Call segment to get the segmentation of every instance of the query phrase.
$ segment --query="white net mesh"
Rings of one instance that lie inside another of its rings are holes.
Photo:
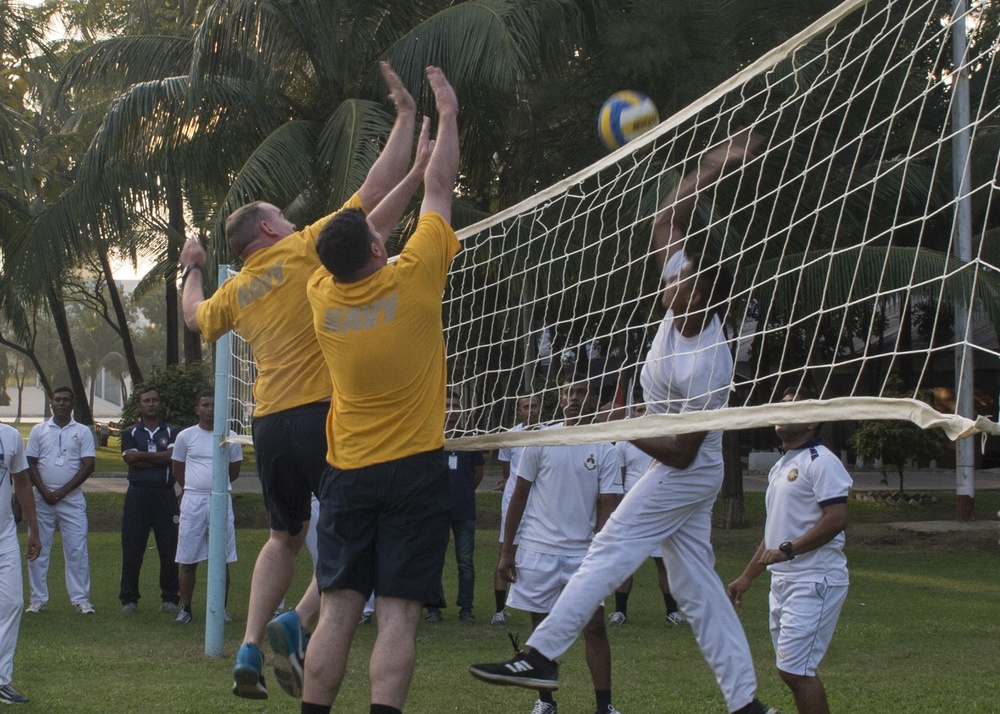
[[[978,431],[996,431],[996,424],[955,417],[955,372],[974,369],[980,413],[995,413],[1000,315],[1000,249],[997,212],[1000,85],[993,70],[1000,36],[1000,7],[978,1],[964,17],[951,17],[951,4],[929,0],[853,0],[840,7],[697,102],[598,164],[459,234],[464,247],[452,265],[444,306],[450,384],[463,398],[462,428],[475,435],[456,443],[483,449],[507,443],[568,443],[716,428],[734,429],[773,424],[777,420],[896,418],[943,427],[952,438]],[[698,187],[696,205],[685,227],[688,254],[708,248],[735,280],[726,321],[735,370],[728,410],[659,416],[568,429],[505,433],[516,420],[516,397],[537,394],[543,402],[543,421],[557,421],[560,373],[585,371],[603,383],[603,402],[627,405],[638,398],[638,375],[662,316],[659,269],[650,252],[650,233],[658,209],[683,176],[691,174],[708,147],[725,145],[747,126],[765,140],[749,159]],[[251,359],[233,355],[233,430],[249,435]],[[962,71],[970,77],[971,114],[954,120],[956,78]],[[771,407],[786,386],[811,385],[820,400]],[[951,37],[956,28],[968,28],[969,50],[959,63],[951,58]],[[967,128],[972,147],[953,162],[952,144]],[[972,253],[958,251],[964,216],[968,218]],[[913,398],[934,394],[933,408]]]

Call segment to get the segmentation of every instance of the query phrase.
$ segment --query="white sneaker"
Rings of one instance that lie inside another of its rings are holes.
[[[616,626],[621,626],[625,624],[627,619],[626,615],[622,612],[616,611],[611,614],[609,618],[609,625]]]
[[[599,709],[595,710],[595,714],[622,714],[612,705],[608,705],[607,709],[603,710]]]
[[[537,699],[530,714],[557,714],[557,705],[554,703],[548,703]]]
[[[224,609],[224,623],[230,623],[234,621],[233,616],[229,613],[228,608]]]
[[[75,605],[77,612],[81,614],[95,614],[95,610],[91,603],[87,600],[79,602]]]
[[[178,613],[174,621],[175,624],[179,625],[183,625],[191,623],[193,619],[192,613],[188,610],[184,608],[179,608]]]
[[[683,614],[678,611],[667,614],[665,618],[667,622],[677,626],[687,625],[689,624],[687,620]]]
[[[39,613],[43,611],[46,607],[46,603],[42,602],[31,602],[26,609],[25,613]]]
[[[508,623],[508,616],[506,610],[499,611],[493,614],[490,624],[494,626],[506,626]]]

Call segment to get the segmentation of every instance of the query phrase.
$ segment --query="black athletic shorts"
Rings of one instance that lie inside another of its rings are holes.
[[[425,602],[431,601],[439,592],[451,520],[451,499],[447,462],[443,450],[435,450],[355,470],[327,469],[323,476],[320,497],[321,504],[317,530],[319,554],[316,571],[319,589],[350,589],[367,596],[374,590],[376,595]]]
[[[298,535],[311,517],[311,495],[319,492],[319,483],[326,466],[326,420],[330,403],[318,402],[254,418],[252,422],[252,433],[258,475],[272,530],[286,532],[293,536]]]

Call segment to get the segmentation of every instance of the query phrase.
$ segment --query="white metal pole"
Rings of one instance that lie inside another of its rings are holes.
[[[229,496],[229,464],[224,440],[229,434],[228,424],[230,392],[231,348],[232,333],[226,333],[215,344],[215,405],[213,431],[215,450],[213,457],[213,475],[210,508],[208,576],[207,584],[205,652],[208,657],[221,658],[223,651],[226,580],[226,538]],[[220,266],[218,284],[222,284],[228,275],[229,266]]]
[[[953,187],[956,203],[953,240],[953,252],[961,261],[968,262],[972,260],[972,222],[970,157],[971,149],[969,78],[965,64],[967,60],[968,26],[966,0],[954,0],[952,16],[953,72],[953,93],[951,115],[954,136],[952,144]],[[971,347],[971,294],[966,303],[956,306],[954,325],[956,337],[961,336],[961,343],[955,350],[956,414],[973,419],[973,355]],[[972,520],[974,513],[974,441],[971,436],[956,442],[956,469],[957,521]]]

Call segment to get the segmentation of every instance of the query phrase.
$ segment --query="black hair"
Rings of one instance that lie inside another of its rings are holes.
[[[214,389],[204,389],[199,392],[196,398],[196,404],[203,398],[212,398],[214,401],[215,392],[214,394]]]
[[[137,396],[140,397],[145,394],[154,390],[157,394],[159,398],[160,392],[158,388],[151,385],[142,386],[138,389]]]
[[[69,393],[71,398],[71,399],[75,401],[75,394],[71,388],[67,386],[58,386],[52,390],[51,396],[53,397],[59,393]]]
[[[361,269],[368,263],[370,253],[371,237],[365,213],[359,209],[350,208],[340,211],[329,220],[319,234],[316,245],[317,253],[321,263],[338,281],[352,282]]]
[[[708,252],[704,252],[690,258],[691,271],[695,278],[697,288],[705,297],[703,306],[708,312],[716,314],[720,320],[724,321],[732,291],[733,281],[731,274],[723,267],[719,258]]]

